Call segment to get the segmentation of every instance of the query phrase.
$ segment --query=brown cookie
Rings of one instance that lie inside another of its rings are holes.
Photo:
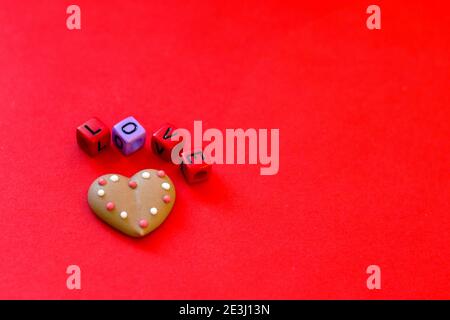
[[[164,221],[171,211],[174,204],[176,195],[174,186],[171,180],[164,172],[151,169],[146,169],[137,173],[130,178],[117,174],[106,174],[96,179],[91,185],[88,192],[88,202],[90,207],[99,218],[114,228],[132,237],[143,237],[158,227]]]

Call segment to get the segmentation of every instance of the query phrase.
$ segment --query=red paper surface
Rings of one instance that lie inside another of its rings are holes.
[[[443,2],[420,1],[377,1],[382,11],[382,30],[369,31],[366,27],[366,1],[101,1],[75,1],[81,8],[82,30],[69,31],[66,27],[68,1],[1,1],[0,6],[0,173],[1,179],[0,298],[65,298],[207,299],[450,298],[450,191],[449,6]],[[158,159],[146,144],[145,149],[125,158],[114,147],[97,158],[89,158],[76,144],[75,127],[95,115],[111,127],[128,115],[134,115],[150,133],[167,121],[191,130],[194,120],[202,120],[204,128],[280,128],[280,172],[274,176],[259,176],[259,166],[247,165],[216,166],[209,182],[188,187],[178,169]],[[177,187],[177,200],[173,212],[161,227],[143,240],[131,239],[116,232],[96,218],[88,207],[86,193],[90,183],[99,175],[112,172],[128,175],[147,167],[165,169]],[[66,289],[66,267],[73,264],[80,265],[82,290]],[[368,290],[366,268],[372,264],[382,267],[382,290]]]

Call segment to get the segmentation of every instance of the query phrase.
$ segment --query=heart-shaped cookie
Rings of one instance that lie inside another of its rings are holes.
[[[132,237],[143,237],[158,227],[164,221],[171,211],[174,204],[176,194],[174,185],[171,180],[164,172],[151,169],[146,169],[137,173],[130,178],[117,174],[109,174],[103,175],[96,179],[91,185],[88,192],[88,201],[89,205],[95,214],[102,220],[114,228]]]

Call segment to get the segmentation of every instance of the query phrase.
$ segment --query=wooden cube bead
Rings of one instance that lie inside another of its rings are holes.
[[[96,117],[90,119],[78,127],[76,131],[77,142],[80,147],[83,150],[91,156],[95,156],[102,151],[108,146],[110,145],[110,131],[108,127]]]

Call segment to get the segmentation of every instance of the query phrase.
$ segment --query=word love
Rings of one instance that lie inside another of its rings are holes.
[[[205,181],[209,176],[212,164],[259,164],[263,166],[260,170],[260,175],[273,175],[278,173],[279,167],[279,129],[270,129],[270,153],[269,149],[269,129],[226,129],[224,134],[218,129],[211,128],[203,131],[201,121],[194,121],[193,136],[189,130],[166,123],[152,134],[150,144],[154,153],[164,160],[179,165],[182,172],[187,181],[191,183]],[[115,146],[125,155],[131,154],[142,148],[145,144],[147,131],[135,118],[130,116],[115,124],[112,129],[112,134],[107,126],[97,118],[90,119],[77,128],[77,141],[80,147],[91,156],[95,156],[107,148],[112,140]]]

